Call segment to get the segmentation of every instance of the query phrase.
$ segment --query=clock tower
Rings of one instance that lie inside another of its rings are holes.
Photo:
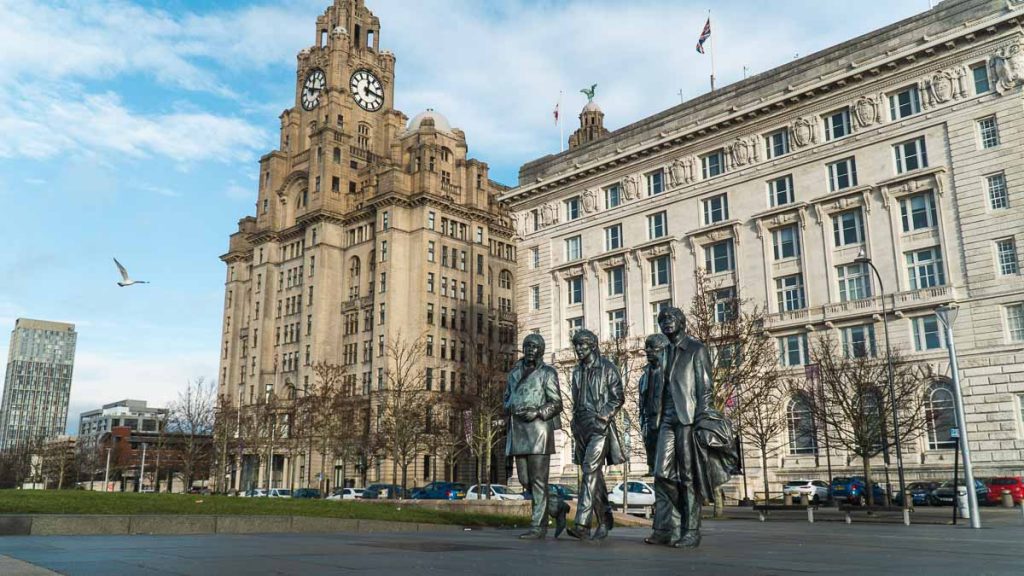
[[[279,147],[261,157],[255,216],[243,217],[222,259],[227,266],[219,387],[220,403],[240,412],[239,422],[262,422],[243,446],[223,456],[229,489],[317,486],[330,487],[391,479],[395,463],[384,448],[346,459],[310,454],[320,447],[296,424],[300,400],[316,396],[324,365],[338,367],[341,393],[365,400],[365,410],[343,423],[353,431],[374,429],[384,417],[394,347],[401,340],[420,349],[416,376],[443,406],[444,395],[464,391],[481,368],[506,369],[515,353],[515,318],[512,309],[515,261],[511,221],[495,199],[507,188],[489,179],[487,164],[469,157],[465,134],[439,113],[429,109],[410,119],[394,107],[395,56],[381,47],[381,25],[362,0],[335,0],[316,21],[315,44],[298,52],[293,105],[281,114]],[[405,462],[411,479],[470,479],[472,464],[463,469],[440,460],[436,449]],[[425,417],[443,418],[440,408]]]

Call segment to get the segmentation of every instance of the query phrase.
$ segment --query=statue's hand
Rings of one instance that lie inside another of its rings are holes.
[[[524,409],[526,410],[518,411],[517,415],[521,421],[528,422],[532,421],[537,418],[539,412],[535,409]]]

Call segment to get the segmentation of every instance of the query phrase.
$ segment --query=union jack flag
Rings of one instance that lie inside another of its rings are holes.
[[[704,42],[711,36],[711,29],[710,18],[708,18],[696,45],[696,51],[701,54],[705,53],[703,46]]]

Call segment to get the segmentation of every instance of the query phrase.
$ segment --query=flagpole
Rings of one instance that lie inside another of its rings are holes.
[[[711,91],[715,91],[715,69],[714,46],[714,33],[713,30],[709,37],[710,43],[711,69],[710,81],[711,87]],[[711,11],[709,8],[708,13],[708,21],[710,25]]]
[[[559,138],[560,148],[560,152],[564,152],[565,148],[564,128],[563,121],[563,115],[560,109],[562,99],[563,91],[560,91],[559,99],[557,107],[558,111]]]

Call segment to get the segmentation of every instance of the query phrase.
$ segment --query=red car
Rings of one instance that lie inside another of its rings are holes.
[[[1002,490],[1009,490],[1013,498],[1014,503],[1017,504],[1024,502],[1024,478],[1019,477],[1003,477],[993,478],[988,484],[990,489],[988,495],[988,502],[991,504],[1001,504]]]

